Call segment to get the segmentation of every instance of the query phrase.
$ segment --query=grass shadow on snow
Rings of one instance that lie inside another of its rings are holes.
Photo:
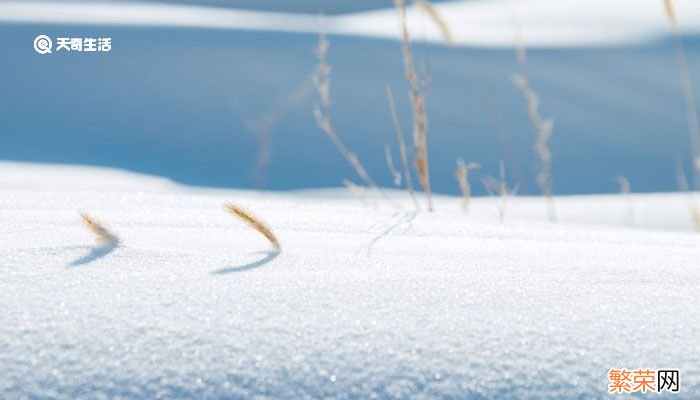
[[[379,240],[389,235],[389,234],[400,226],[406,224],[407,226],[407,230],[411,228],[414,221],[419,212],[416,211],[406,213],[402,216],[400,216],[398,220],[387,228],[386,230],[372,240],[366,247],[366,256],[370,257],[372,253],[373,247]]]
[[[118,247],[118,243],[112,243],[96,247],[92,247],[88,253],[72,262],[68,266],[73,267],[85,265],[97,260],[108,255],[109,254]]]
[[[274,260],[281,252],[277,250],[269,250],[271,251],[257,252],[253,254],[264,254],[264,257],[260,259],[253,262],[238,266],[232,267],[227,267],[211,272],[212,275],[223,275],[233,273],[242,272],[254,269],[261,267],[270,262]]]

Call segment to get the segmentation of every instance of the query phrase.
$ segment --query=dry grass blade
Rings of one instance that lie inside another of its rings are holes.
[[[482,178],[482,182],[491,197],[492,196],[498,195],[500,201],[497,205],[500,223],[504,222],[508,201],[511,197],[516,195],[518,189],[517,186],[511,190],[508,187],[506,179],[505,164],[502,160],[499,163],[499,179],[487,175]]]
[[[400,187],[402,180],[402,175],[398,172],[394,166],[393,159],[389,145],[385,145],[385,155],[387,166],[392,176],[392,180],[395,186]]]
[[[331,68],[327,61],[327,55],[330,45],[323,31],[319,32],[319,42],[315,52],[318,62],[316,73],[313,75],[312,80],[319,96],[320,102],[314,109],[314,116],[318,126],[331,140],[336,148],[346,160],[354,169],[358,176],[364,181],[366,185],[378,191],[382,197],[383,197],[393,205],[397,206],[386,194],[382,188],[377,185],[367,172],[357,156],[347,148],[338,136],[333,126],[330,114],[330,108],[331,104],[330,95],[330,76]]]
[[[365,197],[365,188],[360,186],[353,182],[347,179],[343,179],[342,183],[343,183],[344,187],[354,195],[360,199],[363,203],[367,204],[367,201]]]
[[[427,150],[427,118],[425,108],[425,96],[421,93],[413,59],[410,36],[407,24],[406,9],[405,0],[394,0],[395,5],[399,13],[401,33],[402,33],[402,48],[404,60],[405,74],[410,87],[410,97],[414,120],[413,138],[415,147],[417,152],[414,159],[414,165],[416,169],[420,183],[426,193],[428,204],[428,211],[433,211],[432,199],[429,174],[429,166]]]
[[[681,39],[681,35],[672,0],[664,0],[665,8],[669,22],[675,34],[675,41],[674,45],[676,57],[679,69],[686,110],[685,109],[691,145],[691,149],[693,158],[693,186],[696,190],[700,188],[700,123],[698,119],[696,103],[691,76],[689,70],[688,63],[683,44]]]
[[[628,205],[628,221],[631,226],[634,222],[634,210],[631,193],[631,186],[629,180],[625,176],[619,175],[615,177],[620,188],[620,192],[626,197]]]
[[[505,165],[502,160],[499,164],[499,174],[500,178],[499,185],[499,193],[502,201],[499,207],[500,222],[503,223],[505,215],[507,203],[511,193],[507,187],[505,171]]]
[[[665,10],[670,23],[674,29],[678,29],[678,24],[674,7],[673,2],[672,0],[664,0]]]
[[[553,128],[553,119],[543,119],[539,112],[539,100],[537,96],[530,86],[528,78],[523,72],[513,77],[513,81],[516,86],[521,92],[527,105],[528,115],[536,133],[535,150],[539,163],[539,169],[536,180],[543,194],[548,202],[548,213],[551,221],[557,221],[553,197],[552,158],[549,146],[549,141],[551,137]]]
[[[458,159],[457,162],[457,168],[455,174],[456,179],[458,180],[459,186],[463,196],[463,207],[468,206],[470,191],[468,183],[468,170],[466,165],[462,159]]]
[[[232,202],[226,202],[224,205],[226,210],[233,215],[237,217],[250,227],[262,234],[271,244],[277,252],[281,249],[279,241],[268,224],[252,213],[240,206]]]
[[[417,4],[424,10],[437,26],[440,30],[445,40],[449,45],[453,46],[455,43],[454,38],[448,24],[442,17],[432,4],[431,4],[426,0],[417,0]]]
[[[458,182],[460,190],[463,196],[462,207],[465,212],[468,212],[471,195],[471,188],[469,182],[469,171],[479,167],[479,165],[474,163],[465,164],[463,160],[459,159],[457,162],[457,168],[455,174],[455,176]]]
[[[403,173],[406,184],[406,187],[413,201],[417,211],[420,211],[420,207],[417,201],[414,190],[412,178],[409,167],[407,151],[402,131],[399,122],[394,99],[393,92],[390,86],[386,85],[386,91],[392,119],[399,146],[402,164]]]
[[[117,236],[111,232],[98,220],[94,218],[88,214],[84,212],[80,212],[81,219],[85,227],[89,230],[96,236],[98,243],[103,244],[114,244],[119,242]]]
[[[619,175],[615,178],[620,188],[620,192],[625,195],[630,195],[631,193],[631,186],[629,181],[625,176]]]
[[[263,114],[256,120],[249,125],[249,129],[253,131],[258,137],[258,150],[256,159],[255,174],[256,184],[260,190],[264,190],[267,183],[267,172],[271,158],[271,134],[275,126],[289,113],[295,109],[309,97],[312,92],[311,78],[307,76],[296,90],[284,99],[283,103],[276,108]]]
[[[700,211],[697,206],[695,200],[693,193],[690,190],[685,174],[682,169],[680,165],[677,166],[676,176],[677,182],[680,190],[687,193],[688,199],[688,206],[689,212],[695,228],[698,231],[700,231]]]
[[[520,73],[514,75],[513,80],[514,84],[520,91],[526,103],[528,115],[536,133],[535,150],[539,163],[539,169],[536,180],[543,194],[547,201],[549,219],[553,222],[557,220],[556,212],[554,204],[553,191],[552,160],[551,152],[549,146],[549,141],[551,137],[554,123],[552,119],[541,117],[539,110],[539,100],[536,94],[530,85],[527,70],[527,58],[523,40],[520,34],[519,26],[514,19],[514,23],[516,32],[514,40],[517,59],[520,69]]]

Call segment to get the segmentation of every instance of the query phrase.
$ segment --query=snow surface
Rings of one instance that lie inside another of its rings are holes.
[[[662,0],[589,0],[584,2],[577,0],[522,0],[505,2],[501,1],[481,0],[477,1],[454,1],[435,4],[435,8],[450,27],[457,45],[511,47],[513,43],[513,18],[517,18],[527,46],[583,46],[640,43],[669,33],[669,28]],[[318,15],[309,14],[246,10],[205,6],[141,2],[29,1],[0,1],[0,22],[11,23],[72,24],[205,28],[306,33],[317,33],[320,25]],[[332,34],[400,39],[395,9],[390,8],[324,17],[324,29]],[[695,0],[674,0],[681,31],[692,34],[700,32],[700,8]],[[408,15],[410,27],[420,27],[421,38],[435,42],[444,42],[442,31],[427,19],[423,11],[413,5]]]
[[[607,371],[611,368],[681,368],[683,398],[700,398],[699,236],[688,230],[685,195],[634,195],[635,226],[624,227],[628,200],[621,196],[589,196],[556,199],[564,223],[544,223],[544,203],[536,198],[513,199],[504,225],[496,222],[496,199],[478,198],[468,216],[459,211],[459,198],[437,197],[435,214],[414,213],[403,193],[392,193],[403,205],[398,210],[369,198],[367,204],[338,190],[277,193],[194,189],[147,176],[97,168],[0,163],[0,392],[3,398],[324,398],[607,398]],[[282,241],[282,254],[268,254],[265,240],[222,211],[223,201],[238,201],[269,221]],[[115,231],[123,241],[114,249],[97,249],[78,217],[77,210],[88,211]],[[646,225],[667,230],[642,229]]]

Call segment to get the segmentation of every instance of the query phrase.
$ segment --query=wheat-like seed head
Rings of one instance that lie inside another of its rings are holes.
[[[119,241],[116,235],[112,233],[98,220],[92,217],[85,212],[81,212],[80,215],[84,225],[89,230],[96,236],[97,240],[100,244],[113,244]]]
[[[665,10],[671,24],[674,29],[678,29],[678,25],[676,15],[674,8],[673,1],[671,0],[664,0]]]
[[[274,249],[278,251],[281,249],[279,241],[268,224],[252,213],[240,206],[232,202],[226,202],[224,205],[226,210],[233,215],[237,217],[249,226],[264,236],[272,245]]]
[[[407,23],[406,8],[405,0],[394,0],[395,6],[399,14],[399,20],[402,37],[402,48],[406,78],[409,84],[410,90],[410,97],[414,120],[413,136],[416,153],[414,160],[414,166],[418,174],[419,181],[425,192],[428,202],[428,210],[433,211],[429,172],[429,166],[427,150],[427,119],[425,109],[425,96],[421,93],[415,68],[413,58],[410,35]]]
[[[442,17],[438,11],[426,0],[417,0],[417,4],[424,10],[437,26],[440,30],[446,42],[450,45],[454,45],[455,43],[454,38],[448,24]]]

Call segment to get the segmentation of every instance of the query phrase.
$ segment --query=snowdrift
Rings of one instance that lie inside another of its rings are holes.
[[[435,214],[415,213],[404,193],[392,193],[403,208],[395,209],[369,197],[366,204],[339,191],[272,193],[194,189],[156,178],[109,170],[0,163],[0,387],[5,397],[100,398],[324,398],[607,398],[609,368],[680,368],[683,398],[700,397],[698,292],[700,237],[672,221],[687,221],[683,195],[633,196],[637,212],[631,226],[625,220],[627,199],[615,196],[557,197],[563,223],[543,223],[544,203],[534,198],[513,199],[504,224],[498,224],[493,198],[476,198],[469,216],[460,211],[458,198],[437,197]],[[236,200],[270,221],[282,242],[281,254],[269,253],[266,241],[226,214],[221,207],[224,200]],[[89,232],[81,226],[77,209],[93,213],[122,238],[119,247],[97,252]],[[665,231],[643,227],[669,221]]]

